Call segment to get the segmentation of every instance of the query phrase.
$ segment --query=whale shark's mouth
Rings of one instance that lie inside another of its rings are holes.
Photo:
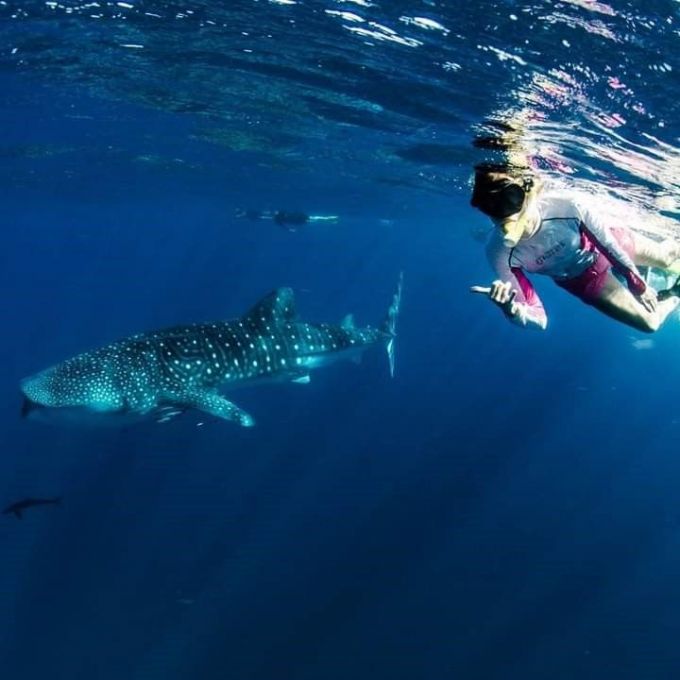
[[[72,421],[81,419],[86,412],[85,408],[68,406],[64,407],[52,407],[33,400],[29,396],[24,396],[20,412],[21,418],[49,423],[55,421],[59,422],[64,421]]]
[[[101,426],[125,427],[139,423],[145,419],[145,414],[125,411],[113,412],[100,412],[81,405],[51,406],[43,404],[24,396],[20,411],[21,418],[50,425],[68,425],[100,428]]]
[[[22,404],[20,413],[22,418],[27,418],[33,413],[38,410],[45,408],[38,403],[33,401],[25,395]]]

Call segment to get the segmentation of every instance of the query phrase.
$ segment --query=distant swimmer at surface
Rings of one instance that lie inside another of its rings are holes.
[[[28,498],[15,502],[3,509],[3,514],[8,515],[13,515],[18,519],[22,519],[24,510],[32,507],[50,505],[61,505],[61,497],[56,497],[54,498]]]
[[[282,210],[272,211],[242,210],[237,210],[236,216],[254,221],[270,220],[279,226],[289,231],[296,231],[300,228],[308,224],[321,223],[335,224],[339,221],[339,217],[334,215],[309,215],[300,211],[286,211]]]
[[[680,245],[672,239],[657,241],[636,232],[626,225],[608,225],[607,217],[583,202],[583,197],[565,190],[547,190],[531,170],[504,164],[483,163],[476,166],[471,204],[490,218],[495,227],[487,246],[487,255],[497,277],[490,286],[471,286],[471,292],[485,295],[498,306],[510,321],[521,327],[543,329],[547,328],[547,314],[526,273],[549,276],[562,288],[609,317],[643,332],[656,332],[680,302],[680,278],[669,288],[657,292],[645,282],[637,266],[675,271],[680,253]]]

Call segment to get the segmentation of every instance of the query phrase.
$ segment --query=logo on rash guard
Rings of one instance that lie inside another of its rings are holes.
[[[555,255],[565,247],[565,242],[560,242],[555,245],[549,249],[542,255],[538,257],[535,261],[537,265],[542,266],[545,260]]]

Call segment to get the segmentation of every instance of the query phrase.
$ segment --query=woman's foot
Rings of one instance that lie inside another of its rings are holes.
[[[680,276],[670,288],[664,290],[658,291],[657,296],[657,300],[661,301],[665,300],[671,297],[680,297]]]

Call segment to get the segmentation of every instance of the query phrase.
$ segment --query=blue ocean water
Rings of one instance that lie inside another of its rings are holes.
[[[545,333],[518,330],[467,288],[492,279],[482,244],[473,236],[489,227],[468,205],[471,166],[498,153],[471,143],[511,123],[538,167],[556,181],[605,192],[649,231],[674,234],[679,211],[678,2],[595,1],[369,2],[365,0],[38,2],[1,1],[0,188],[3,210],[0,288],[3,292],[0,493],[3,506],[26,496],[64,496],[61,508],[37,508],[20,521],[4,516],[0,528],[0,666],[3,678],[314,679],[676,678],[678,673],[680,527],[677,317],[652,337],[610,322],[545,280],[535,281],[551,320]],[[360,324],[380,322],[402,270],[405,277],[394,380],[381,349],[369,351],[360,365],[343,362],[313,373],[310,385],[279,384],[246,388],[231,396],[258,420],[252,430],[187,415],[169,423],[93,430],[42,426],[19,418],[21,378],[71,355],[140,331],[176,324],[237,317],[275,286],[292,286],[303,320],[338,322],[350,311]],[[340,215],[339,223],[308,225],[293,234],[268,221],[251,222],[235,216],[243,208]]]

